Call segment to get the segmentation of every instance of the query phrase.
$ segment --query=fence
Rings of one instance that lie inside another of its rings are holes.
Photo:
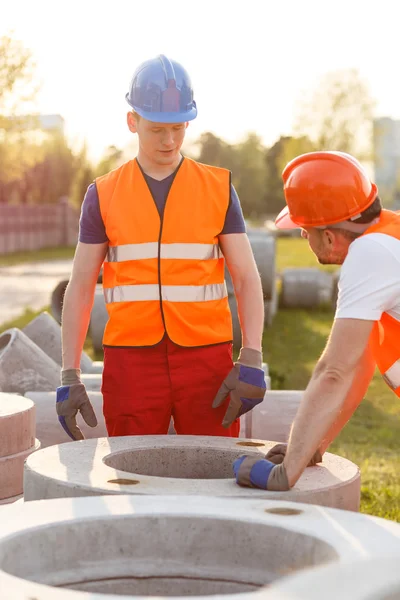
[[[0,204],[0,254],[8,254],[13,252],[35,250],[48,247],[73,246],[77,243],[79,220],[79,212],[68,204],[68,200],[63,198],[57,204],[47,205],[12,205]]]

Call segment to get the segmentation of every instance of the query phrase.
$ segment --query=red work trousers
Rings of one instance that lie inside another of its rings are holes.
[[[222,427],[222,420],[229,401],[229,396],[221,407],[213,410],[212,402],[222,382],[233,366],[232,355],[232,343],[227,343],[210,346],[190,348],[178,346],[166,336],[158,345],[146,348],[131,348],[105,347],[102,390],[104,402],[103,411],[109,436],[167,434],[172,415],[177,434],[238,437],[240,425],[238,419],[227,429]]]

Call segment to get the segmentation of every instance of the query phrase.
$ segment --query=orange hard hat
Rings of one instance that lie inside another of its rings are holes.
[[[361,164],[352,156],[343,152],[321,151],[307,153],[297,157],[287,164],[282,174],[284,185],[284,192],[287,205],[276,218],[275,224],[277,228],[284,229],[303,227],[314,227],[330,225],[344,221],[357,219],[374,201],[378,193],[377,186],[371,182]]]

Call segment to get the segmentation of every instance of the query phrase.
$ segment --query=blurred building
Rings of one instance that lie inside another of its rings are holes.
[[[400,120],[395,120],[388,117],[384,117],[374,120],[373,133],[374,157],[374,166],[375,180],[379,189],[383,192],[393,193],[396,187],[400,187]]]

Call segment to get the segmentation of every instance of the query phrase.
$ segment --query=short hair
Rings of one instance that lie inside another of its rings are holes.
[[[365,224],[369,223],[375,219],[380,216],[382,209],[382,204],[378,195],[372,204],[366,209],[362,212],[359,218],[350,220],[352,223],[361,224]]]
[[[139,121],[140,119],[140,115],[134,110],[131,111],[131,112],[136,121]]]

